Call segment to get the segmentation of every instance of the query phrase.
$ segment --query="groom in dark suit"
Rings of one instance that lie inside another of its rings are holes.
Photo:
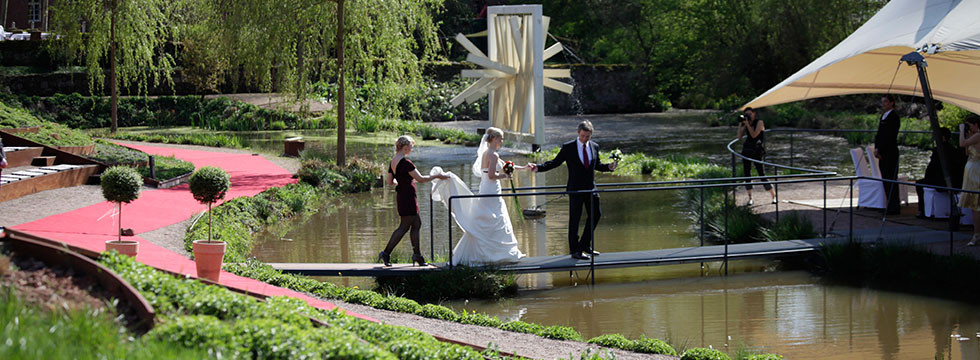
[[[558,154],[554,159],[539,165],[531,164],[532,171],[544,172],[555,168],[563,163],[567,164],[568,178],[566,191],[589,190],[595,189],[594,174],[596,170],[607,172],[615,170],[617,164],[602,164],[598,156],[599,151],[598,145],[590,141],[593,131],[593,127],[590,121],[586,120],[578,124],[578,139],[563,144]],[[592,194],[593,207],[590,207],[590,194],[569,194],[570,200],[568,240],[570,253],[573,258],[580,259],[587,259],[600,253],[591,248],[593,230],[601,216],[599,197],[597,193]],[[584,232],[580,238],[577,234],[583,207],[588,215]],[[589,224],[594,225],[590,230]]]

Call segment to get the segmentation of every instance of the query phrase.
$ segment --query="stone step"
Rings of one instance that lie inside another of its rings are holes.
[[[56,156],[37,156],[32,159],[31,164],[33,166],[49,166],[54,165],[56,160]]]
[[[61,171],[68,170],[80,167],[81,166],[76,165],[66,164],[59,164],[61,165],[57,165],[40,167],[40,169],[48,170]]]

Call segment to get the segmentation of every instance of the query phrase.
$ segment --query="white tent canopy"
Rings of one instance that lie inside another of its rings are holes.
[[[790,77],[744,106],[756,108],[807,99],[839,95],[870,93],[888,93],[923,96],[915,67],[898,62],[902,56],[914,51],[921,51],[926,58],[929,81],[934,98],[962,107],[975,113],[980,113],[980,0],[892,0],[868,21],[838,45]]]

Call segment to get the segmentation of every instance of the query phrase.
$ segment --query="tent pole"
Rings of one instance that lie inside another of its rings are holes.
[[[953,188],[950,173],[949,166],[941,138],[938,117],[925,68],[927,64],[923,56],[917,52],[912,52],[901,57],[901,60],[912,66],[916,66],[922,89],[923,96],[927,110],[933,138],[936,145],[936,150],[939,156],[945,182],[947,187]],[[954,206],[953,209],[957,214],[950,214],[949,219],[949,226],[952,231],[957,231],[959,223],[958,208]],[[950,193],[951,203],[954,197]]]

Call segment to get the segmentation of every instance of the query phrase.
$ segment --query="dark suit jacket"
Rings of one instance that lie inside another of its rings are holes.
[[[610,172],[609,164],[602,164],[598,156],[599,152],[598,145],[590,140],[589,145],[594,158],[590,163],[589,168],[586,168],[580,159],[577,147],[577,141],[573,140],[563,144],[558,154],[554,159],[539,165],[537,171],[542,172],[547,171],[557,167],[563,163],[567,163],[568,175],[568,179],[566,187],[566,191],[585,190],[595,189],[594,172],[597,171]]]
[[[897,109],[892,109],[892,111],[883,119],[879,122],[879,126],[875,138],[875,147],[881,156],[898,156],[897,139],[900,127],[900,120],[897,113]]]
[[[961,188],[964,169],[967,159],[962,149],[956,148],[946,142],[943,149],[946,156],[952,183],[954,188]],[[923,178],[920,183],[932,185],[946,186],[942,170],[938,152],[934,149],[932,153]]]

